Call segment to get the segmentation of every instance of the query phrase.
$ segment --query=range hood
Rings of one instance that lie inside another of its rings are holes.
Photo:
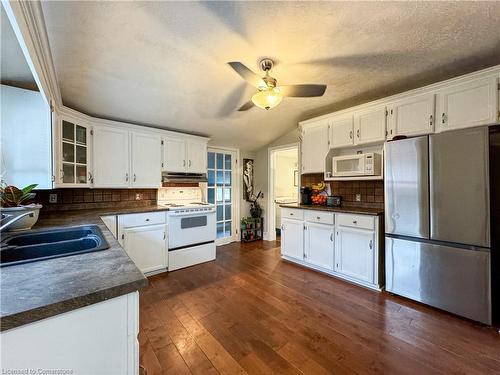
[[[207,178],[206,174],[202,173],[191,173],[169,172],[162,172],[162,182],[167,183],[192,183],[207,182]]]

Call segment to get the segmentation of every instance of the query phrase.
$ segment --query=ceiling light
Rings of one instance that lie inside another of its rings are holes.
[[[283,97],[282,93],[276,88],[268,88],[270,89],[260,91],[251,97],[252,102],[257,106],[263,109],[268,110],[275,107],[282,101]]]

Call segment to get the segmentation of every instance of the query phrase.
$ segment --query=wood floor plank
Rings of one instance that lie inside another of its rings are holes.
[[[216,261],[152,277],[148,288],[140,293],[140,362],[148,371],[148,375],[157,373],[286,374],[423,374],[500,374],[500,335],[493,329],[411,301],[385,293],[378,293],[301,267],[280,259],[279,243],[262,241],[246,244],[235,243],[217,248]]]

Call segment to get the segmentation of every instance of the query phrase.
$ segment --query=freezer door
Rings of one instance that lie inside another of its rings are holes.
[[[470,319],[482,322],[486,324],[491,324],[491,306],[490,255],[489,250],[472,250],[386,237],[386,290],[396,294],[428,304]]]
[[[485,247],[490,247],[489,208],[488,133],[488,127],[483,127],[430,135],[430,195],[431,239]]]
[[[386,233],[422,238],[429,238],[429,206],[428,183],[428,136],[388,142],[385,147],[385,225]]]

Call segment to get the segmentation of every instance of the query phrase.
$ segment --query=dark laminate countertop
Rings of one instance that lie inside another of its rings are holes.
[[[336,212],[340,213],[361,214],[372,215],[376,216],[384,214],[384,210],[379,208],[357,207],[343,207],[345,206],[337,207],[331,207],[315,205],[306,205],[300,204],[294,203],[296,204],[281,204],[280,207],[302,209],[316,210],[325,211]]]
[[[39,220],[33,229],[88,224],[97,224],[100,228],[109,244],[109,249],[101,251],[41,261],[4,267],[0,270],[0,330],[3,331],[122,295],[133,292],[147,286],[148,282],[146,278],[128,256],[101,220],[99,216],[157,211],[167,211],[168,208],[157,206],[118,209],[117,208],[67,211],[41,212]]]

